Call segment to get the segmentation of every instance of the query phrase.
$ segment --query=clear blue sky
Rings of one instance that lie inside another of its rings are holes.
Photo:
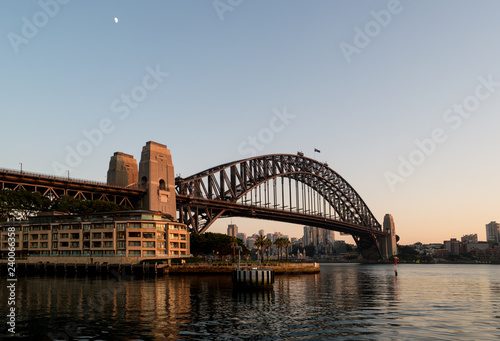
[[[0,2],[0,77],[2,125],[0,167],[25,170],[53,174],[69,171],[71,177],[104,181],[110,156],[117,150],[139,157],[144,142],[151,140],[166,144],[172,152],[176,173],[187,176],[218,164],[248,157],[251,136],[258,137],[259,154],[303,152],[312,158],[314,147],[322,151],[316,158],[327,162],[357,190],[381,222],[385,213],[393,214],[401,243],[436,242],[474,232],[484,241],[486,223],[500,219],[498,191],[500,183],[500,132],[500,39],[499,3],[495,1],[333,1],[291,0],[149,1],[8,1]],[[301,237],[301,226],[233,219],[247,233],[263,229]],[[270,135],[271,121],[277,111],[291,116]],[[68,151],[80,146],[81,154],[68,165]],[[214,226],[214,231],[225,231],[227,219]],[[96,129],[105,131],[100,137]]]

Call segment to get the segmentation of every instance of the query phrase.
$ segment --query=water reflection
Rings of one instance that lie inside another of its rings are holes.
[[[17,328],[19,335],[41,340],[46,339],[163,340],[189,339],[204,340],[235,339],[261,340],[382,339],[486,339],[500,336],[500,267],[477,266],[401,265],[398,277],[394,276],[392,266],[379,265],[375,266],[347,264],[343,265],[322,265],[320,275],[277,276],[274,289],[261,291],[241,291],[233,289],[230,276],[174,276],[151,280],[131,280],[76,278],[26,278],[18,280],[16,293],[17,313]],[[0,290],[0,302],[7,302],[7,290]],[[0,305],[0,314],[7,315],[7,305]],[[0,280],[2,287],[6,287],[6,280]],[[1,333],[6,336],[6,328]]]

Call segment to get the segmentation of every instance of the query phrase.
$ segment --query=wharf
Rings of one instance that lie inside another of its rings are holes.
[[[231,274],[233,270],[237,268],[237,264],[229,265],[208,264],[202,263],[204,264],[193,264],[175,265],[169,266],[167,270],[169,274],[198,274],[202,275],[219,274]],[[301,274],[312,274],[320,272],[319,263],[295,263],[267,264],[263,263],[258,269],[272,269],[276,275]],[[240,269],[250,269],[256,265],[242,265]]]
[[[233,270],[237,268],[237,264],[224,265],[203,263],[204,264],[190,264],[174,265],[147,263],[135,264],[120,264],[98,263],[89,264],[81,263],[61,263],[39,262],[36,263],[20,262],[16,264],[16,277],[53,275],[54,276],[87,276],[91,277],[102,276],[111,276],[124,279],[151,277],[157,277],[167,275],[206,275],[221,274],[230,275]],[[277,264],[273,263],[271,264],[262,264],[258,269],[266,269],[273,270],[276,275],[299,274],[312,274],[320,272],[319,263],[285,263]],[[3,277],[7,272],[7,263],[3,262],[0,265],[0,272]],[[256,266],[244,264],[239,268],[243,269],[250,269]]]

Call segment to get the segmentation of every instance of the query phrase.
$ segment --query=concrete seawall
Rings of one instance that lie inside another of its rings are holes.
[[[221,265],[199,264],[194,265],[175,265],[168,267],[168,273],[171,274],[231,274],[236,267],[236,265]],[[311,274],[320,272],[319,263],[283,263],[279,265],[265,265],[258,267],[262,269],[272,269],[276,275],[287,274]],[[253,266],[241,266],[241,269],[249,269]]]

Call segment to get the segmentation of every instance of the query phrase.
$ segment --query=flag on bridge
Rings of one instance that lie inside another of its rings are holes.
[[[315,154],[316,152],[319,153],[320,153],[320,150],[315,148],[314,149]]]

